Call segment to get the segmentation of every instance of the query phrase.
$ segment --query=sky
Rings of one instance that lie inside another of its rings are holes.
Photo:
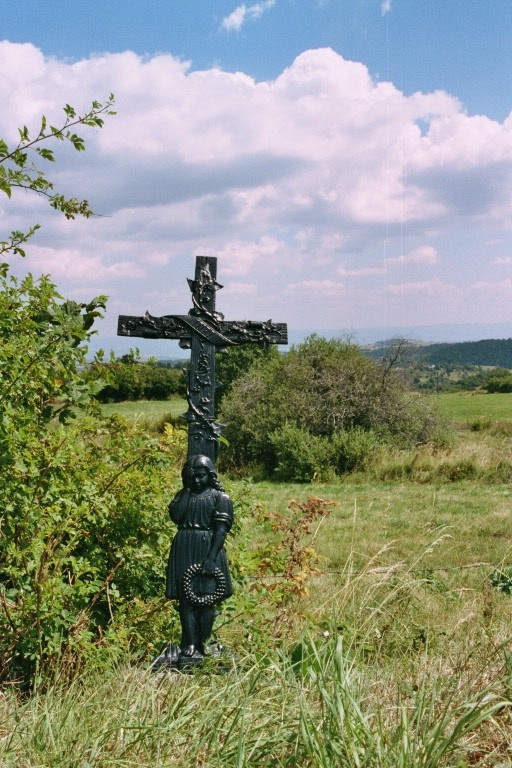
[[[95,0],[4,1],[0,7],[0,137],[15,143],[19,125],[37,131],[42,113],[56,126],[67,102],[80,112],[115,93],[117,115],[106,120],[103,130],[82,129],[87,152],[74,153],[59,144],[55,163],[45,168],[57,191],[87,199],[98,217],[68,222],[41,200],[20,191],[0,198],[1,234],[42,224],[27,248],[27,259],[13,261],[14,273],[51,274],[62,295],[82,302],[102,293],[110,296],[105,319],[99,324],[96,345],[123,351],[134,341],[115,338],[118,314],[186,314],[192,304],[187,284],[198,254],[219,257],[217,307],[229,319],[287,321],[292,340],[312,330],[329,335],[347,333],[363,343],[396,335],[446,341],[512,336],[512,56],[512,4],[507,0],[239,0]],[[178,348],[173,342],[136,341],[141,353],[172,357]]]

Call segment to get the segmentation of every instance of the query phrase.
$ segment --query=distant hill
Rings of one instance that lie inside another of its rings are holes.
[[[442,367],[451,366],[463,367],[468,366],[488,366],[512,369],[512,338],[506,339],[488,339],[468,342],[423,344],[414,341],[406,343],[405,359],[410,362]],[[374,359],[379,360],[390,356],[397,345],[397,340],[393,339],[367,346],[362,348],[365,355]]]

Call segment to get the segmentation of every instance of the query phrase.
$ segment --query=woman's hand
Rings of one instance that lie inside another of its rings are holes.
[[[214,572],[216,568],[216,564],[215,560],[209,557],[207,557],[203,563],[203,573],[209,575],[213,575]]]

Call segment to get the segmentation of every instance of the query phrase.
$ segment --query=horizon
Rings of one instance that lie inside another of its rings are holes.
[[[506,340],[512,338],[512,322],[507,324],[491,324],[487,325],[473,324],[418,326],[407,328],[393,328],[387,327],[356,329],[312,329],[304,330],[292,329],[288,331],[289,343],[279,348],[282,352],[286,351],[293,345],[299,344],[309,336],[315,334],[327,338],[346,338],[361,347],[393,340],[395,338],[404,338],[424,345],[443,343],[451,344],[492,340]],[[183,360],[189,357],[191,351],[180,348],[177,341],[161,339],[156,340],[134,337],[107,337],[99,338],[93,335],[88,354],[93,356],[102,348],[107,357],[112,349],[116,357],[120,357],[131,350],[138,349],[143,361],[155,356],[158,360]]]

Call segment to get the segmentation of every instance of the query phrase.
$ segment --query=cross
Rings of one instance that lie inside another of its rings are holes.
[[[188,457],[198,454],[206,455],[215,463],[217,457],[222,426],[215,423],[214,404],[214,394],[217,384],[215,380],[215,352],[242,344],[257,343],[263,345],[287,343],[287,324],[269,321],[224,321],[224,315],[215,309],[216,291],[223,287],[216,281],[217,257],[196,256],[195,279],[187,279],[191,290],[193,306],[186,315],[169,315],[155,317],[146,312],[143,317],[120,315],[118,321],[118,335],[148,338],[161,338],[179,340],[180,348],[191,348],[191,359],[188,374],[187,394],[188,410],[183,416],[188,421]]]

